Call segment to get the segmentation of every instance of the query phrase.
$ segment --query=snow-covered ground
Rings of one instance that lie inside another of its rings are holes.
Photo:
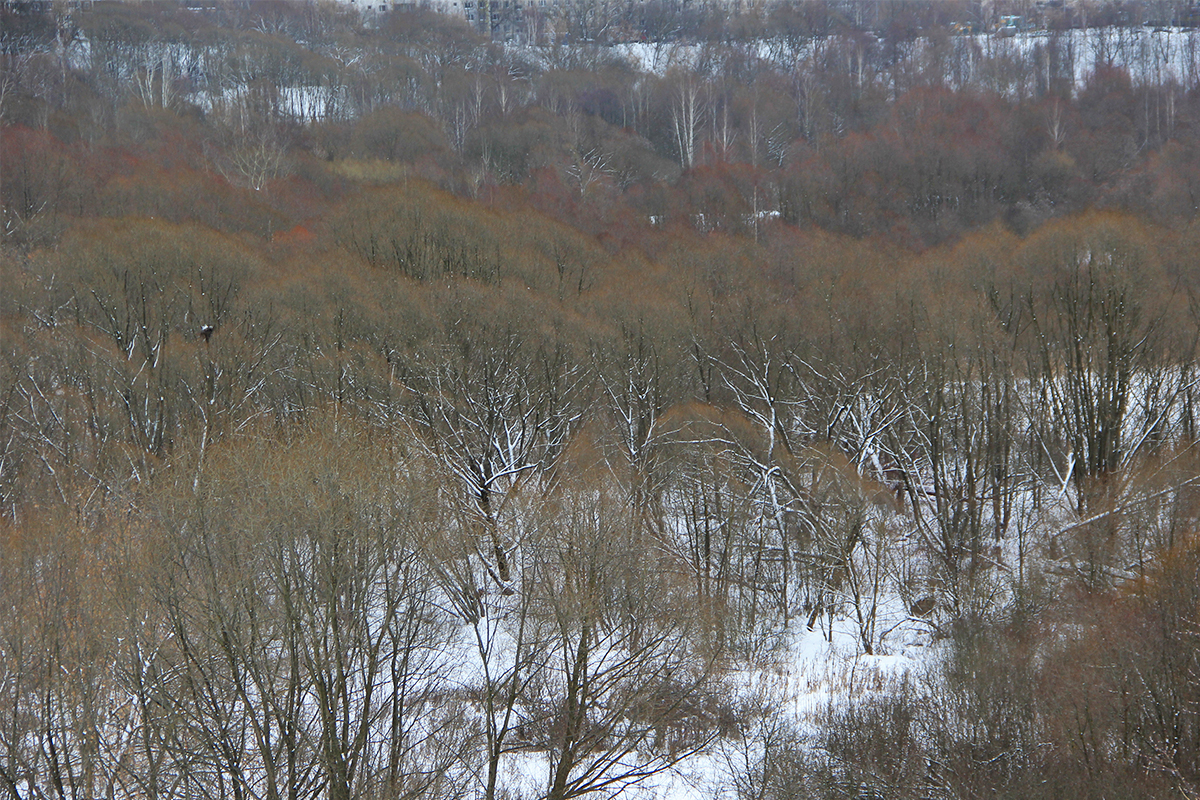
[[[632,800],[737,800],[739,781],[762,753],[762,732],[755,728],[780,724],[803,735],[817,733],[819,719],[828,709],[868,695],[890,692],[907,672],[919,673],[930,667],[943,651],[933,642],[927,625],[910,619],[894,604],[890,617],[902,618],[884,638],[885,655],[863,655],[856,628],[848,618],[834,619],[831,632],[818,626],[809,631],[802,620],[794,620],[792,628],[779,636],[780,650],[770,654],[766,664],[736,668],[724,676],[723,685],[732,694],[735,705],[764,709],[767,717],[738,735],[717,738],[709,747],[636,784],[622,785],[598,796],[620,797]],[[545,795],[549,763],[545,753],[529,751],[508,755],[501,769],[501,785],[511,798],[529,800]]]

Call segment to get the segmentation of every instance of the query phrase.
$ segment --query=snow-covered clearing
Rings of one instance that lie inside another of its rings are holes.
[[[780,727],[799,732],[801,739],[817,737],[821,719],[832,709],[867,696],[889,694],[906,674],[921,674],[932,668],[945,649],[933,640],[928,624],[909,617],[895,597],[886,616],[893,624],[885,639],[888,655],[863,655],[855,625],[847,618],[834,618],[832,628],[817,626],[811,631],[798,619],[789,630],[777,632],[777,649],[761,658],[762,663],[732,665],[721,678],[722,688],[735,707],[747,710],[753,719],[735,733],[714,739],[708,747],[643,780],[622,783],[597,795],[635,800],[737,800],[740,782],[764,752],[764,737]],[[506,755],[501,768],[501,785],[509,797],[529,800],[546,795],[550,758],[543,752],[531,750]],[[479,679],[476,666],[466,662],[459,674],[466,683]]]

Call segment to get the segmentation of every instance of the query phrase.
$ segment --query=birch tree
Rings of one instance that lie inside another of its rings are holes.
[[[704,95],[702,83],[697,76],[686,70],[677,70],[671,81],[670,114],[672,132],[681,167],[686,170],[697,166],[696,149],[705,118]]]

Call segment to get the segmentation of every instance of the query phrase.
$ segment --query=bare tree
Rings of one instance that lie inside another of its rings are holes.
[[[494,582],[506,592],[514,591],[509,552],[514,544],[505,536],[503,517],[523,485],[551,465],[580,415],[574,394],[581,376],[567,351],[555,341],[540,340],[540,334],[478,315],[473,310],[459,306],[446,312],[462,315],[447,326],[443,339],[416,352],[404,363],[402,380],[409,394],[405,418],[424,449],[456,485],[456,501],[469,517],[477,554]]]
[[[179,661],[172,696],[186,732],[176,740],[175,762],[188,772],[184,785],[216,793],[221,783],[248,797],[349,797],[369,793],[416,798],[454,779],[454,767],[464,760],[461,710],[438,700],[446,695],[446,645],[452,629],[436,606],[435,587],[419,543],[422,504],[409,502],[410,484],[392,482],[397,473],[386,456],[366,463],[347,440],[319,437],[274,453],[216,450],[197,494],[189,486],[163,510],[179,529],[178,552],[161,587]],[[250,469],[245,456],[274,459],[268,470]],[[267,482],[267,492],[250,490],[242,481],[252,476]]]
[[[634,785],[657,774],[707,745],[716,732],[704,710],[714,654],[696,648],[696,619],[683,582],[676,582],[675,571],[657,566],[654,551],[638,551],[620,522],[625,516],[619,496],[598,476],[573,472],[541,509],[536,537],[530,544],[537,556],[525,568],[532,573],[536,601],[532,612],[550,650],[543,671],[531,682],[525,700],[534,710],[549,757],[546,798],[558,800]],[[640,619],[628,620],[629,604],[619,599],[631,589],[625,584],[627,560],[638,559],[643,570],[652,570],[632,611]]]
[[[701,81],[697,76],[686,70],[677,70],[671,96],[670,114],[672,129],[681,167],[686,170],[697,165],[696,150],[700,134],[704,124],[705,111]]]

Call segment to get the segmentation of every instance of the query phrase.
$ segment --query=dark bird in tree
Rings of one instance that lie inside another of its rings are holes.
[[[201,325],[200,333],[204,339],[207,344],[210,340],[212,334],[214,330],[214,326],[209,324]]]

